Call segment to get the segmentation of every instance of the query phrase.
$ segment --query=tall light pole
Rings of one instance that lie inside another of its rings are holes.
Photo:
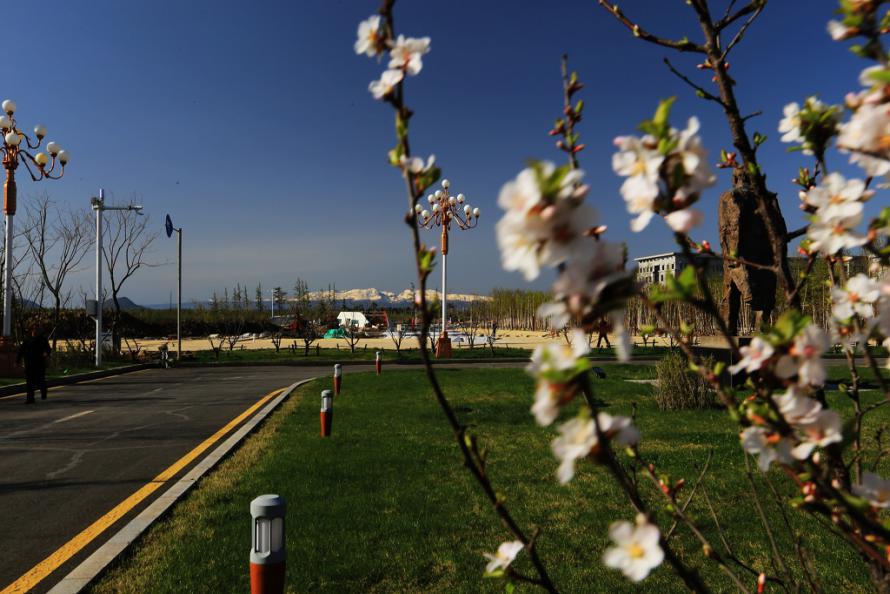
[[[142,206],[138,205],[116,206],[109,206],[104,203],[105,198],[104,189],[99,189],[99,197],[91,197],[91,208],[96,211],[96,293],[97,309],[95,318],[96,322],[95,363],[97,368],[101,366],[102,340],[102,318],[104,302],[102,295],[102,213],[106,210],[120,210],[135,211],[141,215]]]
[[[174,230],[177,234],[177,269],[178,271],[177,280],[177,361],[181,360],[182,343],[181,328],[182,282],[182,227],[178,228],[174,227],[169,213],[165,220],[165,228],[168,238],[171,237]]]
[[[459,229],[466,230],[473,228],[478,224],[481,209],[472,207],[465,203],[465,198],[463,194],[453,196],[449,194],[450,182],[446,179],[441,182],[442,189],[426,197],[431,206],[432,213],[424,208],[418,203],[415,208],[418,224],[421,228],[431,229],[435,227],[441,227],[442,283],[442,324],[436,347],[436,358],[447,358],[451,356],[451,342],[447,332],[447,255],[449,248],[449,232],[452,223],[456,224]]]
[[[4,345],[11,349],[10,337],[12,332],[13,279],[12,274],[14,264],[13,253],[13,222],[17,204],[17,192],[15,173],[20,163],[24,164],[33,181],[62,178],[69,157],[68,152],[64,150],[55,142],[47,142],[46,152],[37,152],[32,154],[29,150],[39,149],[46,134],[46,128],[40,124],[34,127],[35,142],[19,129],[15,118],[16,104],[11,100],[5,100],[0,105],[4,114],[0,116],[0,133],[2,144],[3,166],[6,172],[4,188],[5,239],[3,287],[3,320],[2,333]]]

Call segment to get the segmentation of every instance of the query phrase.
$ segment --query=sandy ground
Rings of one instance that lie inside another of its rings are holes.
[[[548,333],[542,332],[514,331],[499,331],[496,346],[503,347],[533,348],[541,344],[563,341],[561,337],[551,338]],[[360,339],[357,348],[364,349],[366,344],[369,350],[396,350],[393,341],[387,338]],[[242,339],[235,348],[252,349],[272,349],[274,346],[271,339],[256,339]],[[210,341],[206,338],[184,338],[182,346],[184,351],[210,350]],[[313,343],[312,348],[317,344],[324,348],[348,348],[345,339],[322,339]],[[171,349],[176,347],[175,341],[153,340],[137,340],[141,347],[148,350],[155,350],[165,342]],[[418,347],[417,339],[413,337],[403,339],[402,348],[410,349]],[[282,343],[282,348],[289,346],[293,343],[294,339],[285,338]],[[659,346],[668,344],[666,340],[660,338],[657,343]],[[477,340],[476,347],[485,346],[484,340]],[[633,342],[642,346],[643,342],[638,336]],[[297,348],[302,348],[303,344],[301,340],[296,340]],[[467,348],[465,344],[455,344],[455,348]],[[610,336],[610,340],[614,344],[615,337]],[[653,341],[649,338],[648,345],[652,345]]]

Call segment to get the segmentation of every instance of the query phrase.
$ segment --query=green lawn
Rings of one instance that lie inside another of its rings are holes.
[[[501,581],[482,578],[486,553],[509,537],[465,469],[448,428],[420,372],[388,370],[382,377],[346,372],[343,394],[336,399],[332,439],[318,437],[319,392],[329,380],[314,382],[295,393],[238,451],[211,474],[90,591],[97,592],[248,592],[249,500],[260,494],[274,492],[287,498],[288,592],[503,592]],[[575,481],[561,487],[554,478],[556,463],[548,447],[556,429],[537,427],[528,411],[534,384],[522,371],[506,369],[465,370],[447,369],[437,372],[460,416],[490,449],[489,469],[497,489],[507,496],[507,504],[525,527],[541,526],[540,552],[562,592],[682,592],[682,586],[665,566],[658,569],[638,589],[601,563],[609,522],[634,517],[605,472],[588,461],[581,464]],[[715,450],[711,468],[703,484],[739,557],[768,572],[767,548],[743,473],[744,463],[736,431],[721,410],[660,413],[652,401],[653,386],[621,379],[653,377],[652,365],[611,365],[606,380],[593,380],[597,394],[610,414],[630,414],[635,402],[644,453],[661,471],[693,482],[710,449]],[[794,527],[803,534],[825,592],[869,592],[867,577],[854,555],[840,541],[825,535],[805,515],[789,509]],[[715,583],[717,592],[735,591],[683,529],[674,539],[685,557]],[[718,534],[700,495],[688,510],[718,547]],[[867,436],[888,423],[888,410],[883,407],[867,428]],[[774,527],[781,522],[774,506],[767,501],[767,512]],[[777,470],[769,476],[785,492],[789,486]],[[840,409],[849,409],[837,392],[829,396]],[[529,570],[527,559],[520,557],[517,568]],[[793,559],[784,535],[779,541]],[[767,490],[758,475],[758,490]],[[650,490],[652,501],[662,501]]]

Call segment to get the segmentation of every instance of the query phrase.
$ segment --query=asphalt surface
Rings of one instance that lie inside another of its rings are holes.
[[[117,505],[271,391],[309,377],[330,375],[330,365],[322,368],[297,368],[257,367],[148,370],[50,390],[48,400],[26,406],[24,396],[0,399],[0,551],[0,591]],[[102,535],[30,591],[45,592],[163,491],[164,487],[108,528]],[[186,466],[177,476],[184,474],[191,466]]]
[[[47,400],[25,405],[25,396],[0,397],[0,552],[0,592],[153,479],[270,392],[306,378],[331,376],[332,365],[316,367],[245,367],[152,369],[51,389]],[[97,537],[28,592],[45,593],[198,462],[201,456],[175,474],[166,484],[109,526]],[[524,362],[473,363],[448,365],[444,368],[480,367],[497,368],[524,366]],[[373,363],[344,366],[344,375],[373,370]],[[390,369],[421,369],[419,365],[392,365]]]

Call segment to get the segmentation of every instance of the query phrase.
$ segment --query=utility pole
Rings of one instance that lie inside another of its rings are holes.
[[[102,294],[102,236],[103,210],[118,210],[135,211],[142,215],[142,205],[112,206],[106,206],[104,202],[105,198],[104,189],[99,189],[99,197],[91,197],[91,206],[96,212],[96,293],[97,309],[95,318],[96,322],[95,363],[97,368],[101,366],[102,340],[102,318],[104,302]]]

